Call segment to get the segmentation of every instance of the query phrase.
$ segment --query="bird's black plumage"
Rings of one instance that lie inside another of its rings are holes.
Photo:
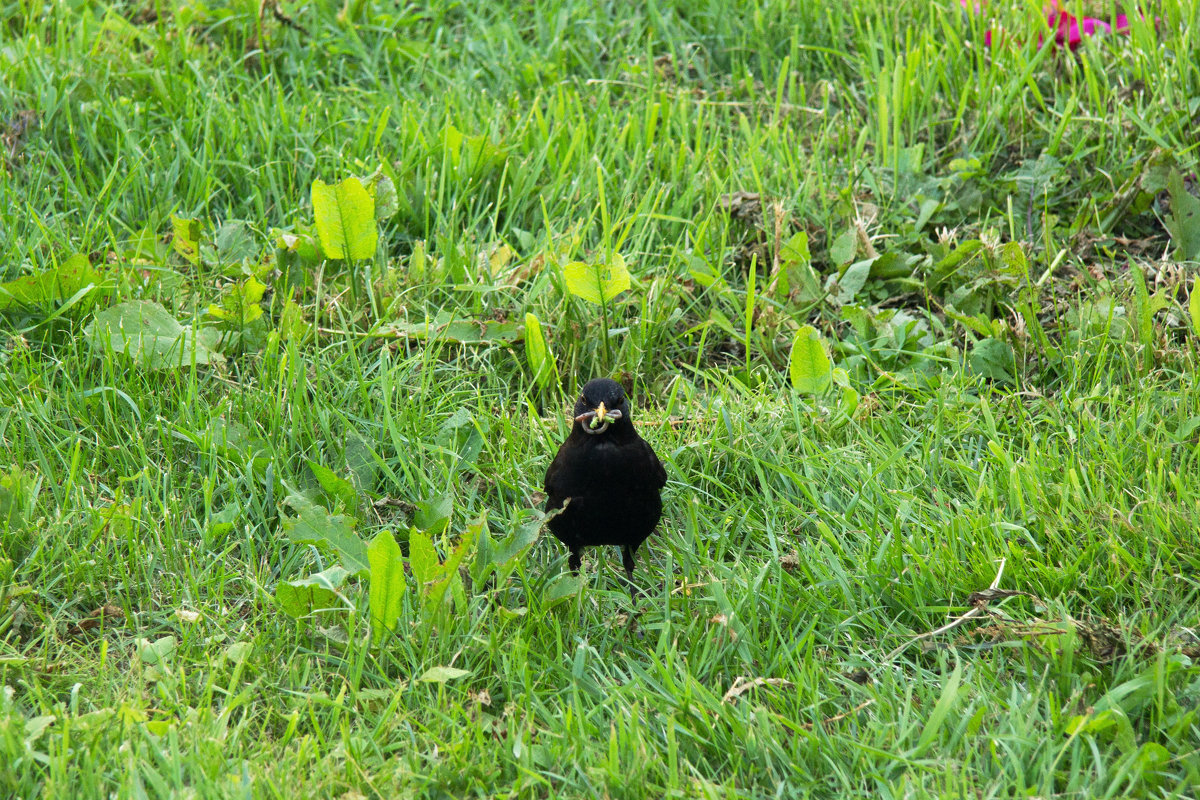
[[[575,405],[572,431],[560,448],[545,476],[546,510],[566,509],[549,521],[550,531],[570,549],[570,569],[579,570],[581,548],[588,546],[613,545],[623,548],[623,567],[632,585],[634,555],[641,544],[654,530],[663,512],[660,491],[667,481],[666,472],[651,446],[639,436],[632,423],[627,399],[621,385],[609,379],[594,379],[585,385]]]

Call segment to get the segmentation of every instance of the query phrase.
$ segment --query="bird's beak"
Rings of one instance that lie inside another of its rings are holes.
[[[602,401],[594,410],[590,410],[575,417],[574,421],[582,424],[586,433],[597,434],[605,432],[611,423],[621,419],[623,415],[619,409],[608,409]]]

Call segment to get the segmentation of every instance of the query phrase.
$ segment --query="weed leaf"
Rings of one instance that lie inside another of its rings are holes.
[[[161,305],[148,301],[137,300],[121,303],[99,314],[84,330],[84,337],[98,356],[107,353],[123,353],[140,366],[153,370],[222,362],[225,358],[214,349],[216,335],[208,331],[185,328]]]
[[[816,329],[811,326],[804,326],[797,333],[793,342],[789,362],[789,371],[792,384],[796,390],[806,394],[816,394],[822,392],[829,384],[832,378],[831,363],[823,342]]]
[[[400,616],[406,584],[401,551],[390,531],[384,530],[378,533],[368,546],[370,622],[373,642],[378,644],[385,634],[395,630]]]
[[[337,564],[325,570],[296,580],[281,581],[276,585],[275,598],[280,607],[288,616],[299,618],[318,610],[338,607],[338,590],[349,575],[349,571]]]
[[[1167,187],[1171,200],[1171,213],[1165,224],[1177,249],[1175,256],[1180,260],[1200,260],[1200,199],[1193,196],[1187,191],[1180,173],[1173,170],[1167,179]]]
[[[470,671],[452,667],[444,666],[438,666],[429,669],[416,680],[420,682],[443,683],[470,675]]]
[[[86,255],[76,254],[57,267],[35,275],[22,277],[12,281],[0,284],[0,312],[15,309],[31,307],[48,311],[80,294],[86,294],[94,289],[101,282],[101,276],[90,264]]]
[[[354,575],[368,570],[366,546],[353,530],[353,521],[344,515],[330,513],[324,508],[298,493],[293,492],[284,501],[296,512],[298,516],[286,518],[283,523],[283,529],[289,540],[300,543],[316,543],[329,545],[338,553],[344,566]]]
[[[527,361],[536,383],[540,389],[545,390],[559,381],[556,361],[554,355],[547,347],[538,318],[533,313],[525,313],[525,345]]]
[[[599,263],[571,262],[562,268],[568,289],[571,293],[589,302],[596,304],[605,304],[630,287],[630,277],[622,256],[618,253],[614,253],[610,264]]]
[[[312,200],[316,225],[322,248],[328,257],[334,259],[367,259],[373,257],[376,247],[378,235],[375,213],[375,200],[357,177],[350,177],[336,184],[327,184],[316,178],[312,185]]]
[[[973,369],[979,374],[990,379],[1012,383],[1015,366],[1014,352],[1009,344],[1002,340],[990,337],[977,342],[971,353],[970,362]]]
[[[1189,297],[1189,311],[1194,333],[1200,337],[1200,275],[1193,279],[1193,283]]]

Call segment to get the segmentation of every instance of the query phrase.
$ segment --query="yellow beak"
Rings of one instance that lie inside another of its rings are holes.
[[[594,418],[596,422],[595,424],[602,424],[605,420],[608,410],[603,402],[602,402],[597,405]]]

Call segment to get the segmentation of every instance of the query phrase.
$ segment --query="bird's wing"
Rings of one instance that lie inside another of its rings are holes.
[[[547,509],[551,510],[560,506],[566,494],[566,488],[562,485],[563,479],[563,470],[566,448],[559,450],[546,472],[544,483],[544,490],[548,498]]]
[[[653,467],[652,475],[654,483],[660,490],[667,482],[667,475],[664,466],[651,446],[644,440],[641,441],[646,454]]]

